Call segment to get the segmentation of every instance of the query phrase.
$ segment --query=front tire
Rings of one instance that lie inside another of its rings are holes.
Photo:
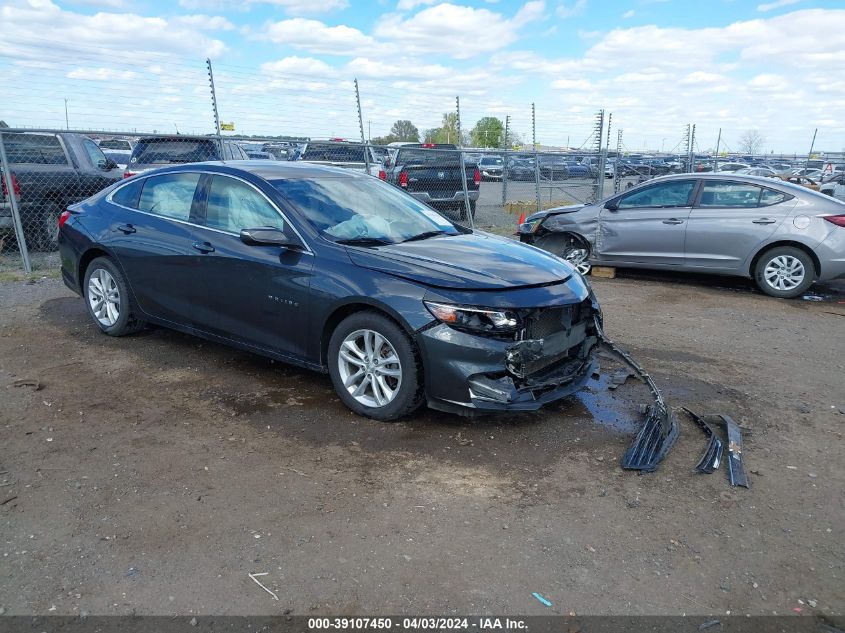
[[[144,322],[137,318],[137,309],[123,274],[113,260],[107,257],[98,257],[89,264],[84,277],[83,292],[88,313],[102,332],[110,336],[122,336],[136,332],[143,328]]]
[[[383,315],[375,312],[367,311],[352,314],[341,322],[332,334],[328,348],[328,363],[330,376],[335,389],[342,402],[355,413],[381,421],[394,421],[415,411],[423,403],[422,367],[412,341],[398,325]]]
[[[793,298],[799,296],[809,288],[815,279],[815,268],[812,258],[800,248],[782,246],[770,249],[762,254],[755,265],[754,274],[755,283],[761,291],[770,296],[780,298]]]

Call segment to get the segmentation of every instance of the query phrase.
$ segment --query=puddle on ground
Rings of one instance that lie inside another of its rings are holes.
[[[619,432],[632,433],[637,431],[641,425],[643,416],[639,411],[639,403],[650,404],[652,400],[648,391],[637,389],[637,385],[643,384],[635,377],[630,377],[626,383],[614,390],[609,389],[610,376],[612,372],[604,369],[598,377],[592,376],[585,388],[575,395],[574,400],[585,408],[585,414],[591,417],[595,424],[603,426]]]

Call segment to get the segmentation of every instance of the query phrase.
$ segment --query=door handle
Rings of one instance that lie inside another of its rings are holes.
[[[136,232],[136,228],[131,224],[120,224],[115,227],[115,231],[120,231],[127,235],[131,234]]]
[[[664,224],[673,225],[683,224],[683,220],[682,220],[675,218],[671,218],[663,221]]]
[[[214,247],[210,243],[206,242],[196,242],[191,246],[195,249],[203,253],[207,253],[214,252]]]
[[[776,222],[776,220],[767,218],[762,218],[758,219],[751,221],[756,224],[771,224]]]

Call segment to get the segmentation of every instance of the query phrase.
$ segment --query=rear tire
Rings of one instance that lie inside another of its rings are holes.
[[[330,339],[327,359],[330,376],[335,389],[342,402],[355,413],[384,422],[395,421],[415,411],[423,402],[422,366],[413,343],[404,331],[394,321],[374,311],[356,312],[345,319],[337,326]]]
[[[83,294],[88,313],[102,332],[110,336],[123,336],[137,332],[144,327],[144,322],[136,317],[138,310],[124,277],[122,273],[114,261],[107,257],[98,257],[90,262],[85,273],[83,287]]]
[[[815,268],[812,258],[803,250],[793,247],[782,246],[768,249],[757,260],[754,271],[754,280],[759,289],[764,293],[770,296],[780,298],[793,298],[802,294],[811,286],[815,279]]]

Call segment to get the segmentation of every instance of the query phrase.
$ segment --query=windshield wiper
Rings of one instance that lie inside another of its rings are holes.
[[[422,240],[437,236],[439,235],[446,234],[446,231],[442,230],[434,230],[430,231],[427,231],[408,238],[401,242],[408,242]]]
[[[394,242],[381,238],[369,237],[362,236],[353,238],[339,239],[335,240],[336,243],[344,245],[384,245],[393,244]]]

